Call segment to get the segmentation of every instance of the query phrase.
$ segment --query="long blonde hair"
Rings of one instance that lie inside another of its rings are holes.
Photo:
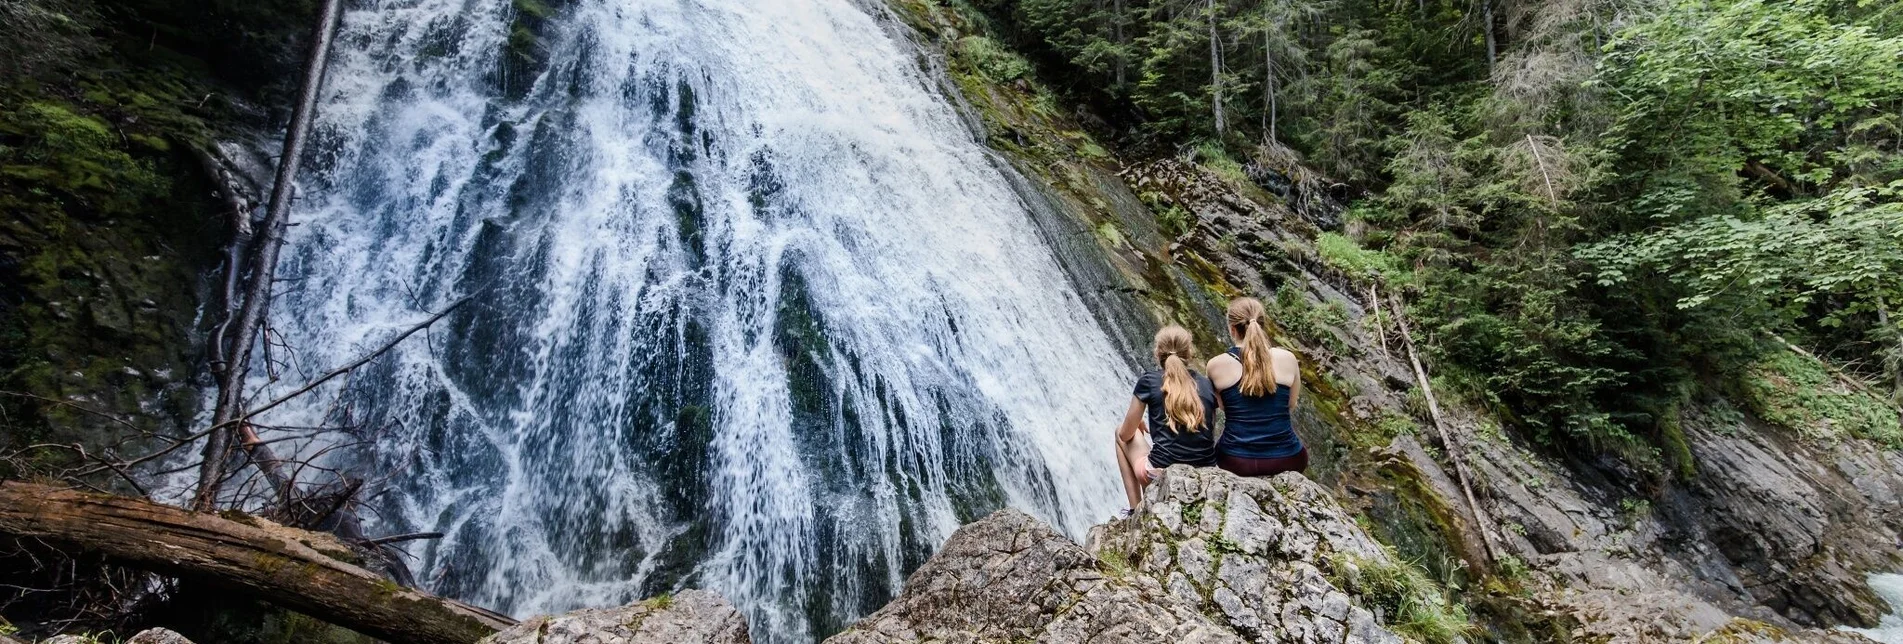
[[[1231,300],[1226,313],[1228,323],[1240,346],[1243,372],[1239,385],[1242,394],[1254,397],[1264,396],[1274,392],[1277,385],[1271,355],[1271,345],[1260,321],[1266,311],[1260,301],[1250,296]]]
[[[1163,371],[1162,389],[1165,409],[1171,431],[1175,433],[1182,429],[1192,432],[1199,432],[1204,426],[1204,404],[1187,366],[1193,351],[1193,342],[1191,334],[1181,326],[1167,325],[1155,334],[1153,348],[1157,360]]]

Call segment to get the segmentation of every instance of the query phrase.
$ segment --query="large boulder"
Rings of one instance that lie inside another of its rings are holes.
[[[483,639],[479,644],[746,644],[750,643],[746,620],[729,601],[717,594],[701,590],[690,590],[668,597],[651,599],[625,607],[606,609],[585,609],[559,615],[537,617]]]
[[[1176,466],[1151,488],[1144,508],[1130,518],[1093,529],[1086,549],[1020,512],[1006,509],[960,529],[933,558],[912,575],[900,597],[827,643],[842,644],[931,641],[968,642],[1174,642],[1401,643],[1403,639],[1383,626],[1378,604],[1355,587],[1362,570],[1397,566],[1388,553],[1346,516],[1324,489],[1295,473],[1271,480],[1242,478],[1216,469]]]
[[[929,641],[962,642],[1090,642],[1103,644],[1173,642],[1218,644],[1243,641],[1155,583],[1108,566],[1046,524],[1015,510],[1005,509],[959,529],[936,555],[910,576],[901,596],[842,633],[827,640],[827,644],[863,644]]]
[[[1436,588],[1382,589],[1356,582],[1375,570],[1403,570],[1393,558],[1340,509],[1331,493],[1299,474],[1289,473],[1270,479],[1238,477],[1217,469],[1174,466],[1148,491],[1145,510],[1126,520],[1097,527],[1090,536],[1088,549],[1106,561],[1124,562],[1132,575],[1160,587],[1201,613],[1217,617],[1225,628],[1246,640],[1258,642],[1398,644],[1404,640],[1381,624],[1389,615],[1376,614],[1391,602],[1378,597],[1397,590],[1439,598]]]

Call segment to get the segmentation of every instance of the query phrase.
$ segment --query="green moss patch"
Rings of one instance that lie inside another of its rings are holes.
[[[1780,350],[1771,353],[1748,367],[1738,380],[1744,404],[1760,418],[1790,429],[1807,438],[1822,440],[1839,440],[1850,437],[1874,440],[1894,449],[1903,449],[1903,431],[1897,411],[1876,398],[1847,386],[1817,360],[1789,351]]]

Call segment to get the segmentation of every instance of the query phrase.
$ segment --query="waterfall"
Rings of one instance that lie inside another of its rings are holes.
[[[1128,368],[1043,243],[1019,196],[917,62],[916,52],[852,0],[563,0],[364,0],[346,14],[326,83],[275,310],[274,384],[256,381],[269,394],[352,358],[465,294],[475,300],[337,387],[267,415],[268,438],[294,436],[300,427],[345,427],[347,438],[286,443],[374,474],[369,519],[378,533],[441,530],[442,540],[411,543],[412,565],[425,588],[520,616],[625,602],[686,587],[709,587],[737,601],[761,643],[812,641],[879,607],[957,526],[1007,504],[1032,512],[1077,537],[1122,504],[1107,439],[1128,398]]]
[[[1903,644],[1903,574],[1873,574],[1867,577],[1872,590],[1890,606],[1891,613],[1883,617],[1877,627],[1866,629],[1861,628],[1839,627],[1843,630],[1858,633],[1872,640],[1886,644]]]

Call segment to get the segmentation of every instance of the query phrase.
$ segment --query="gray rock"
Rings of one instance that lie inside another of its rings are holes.
[[[1333,495],[1299,474],[1287,474],[1268,480],[1237,477],[1217,469],[1174,466],[1149,490],[1145,509],[1135,521],[1121,522],[1092,532],[1089,550],[1145,561],[1132,574],[1148,577],[1234,634],[1249,641],[1339,644],[1351,635],[1365,642],[1398,642],[1402,639],[1379,624],[1355,595],[1333,585],[1323,571],[1359,560],[1374,564],[1392,564],[1386,552],[1341,511]],[[1150,511],[1157,508],[1168,509],[1163,517]],[[1364,623],[1353,623],[1358,611]]]
[[[1162,590],[1161,584],[1131,578],[1142,574],[1134,571],[1110,570],[1096,557],[1040,521],[1008,508],[959,529],[932,559],[911,575],[901,596],[847,630],[827,640],[828,644],[863,644],[918,641],[981,642],[1011,641],[1120,643],[1191,642],[1202,644],[1239,644],[1242,640],[1201,613],[1196,606]]]
[[[178,633],[164,628],[153,628],[141,632],[126,640],[124,644],[193,644],[190,640]]]
[[[746,622],[732,604],[718,594],[700,590],[689,590],[667,598],[652,599],[624,607],[608,609],[586,609],[558,615],[537,617],[481,640],[480,644],[748,644],[749,639]]]

